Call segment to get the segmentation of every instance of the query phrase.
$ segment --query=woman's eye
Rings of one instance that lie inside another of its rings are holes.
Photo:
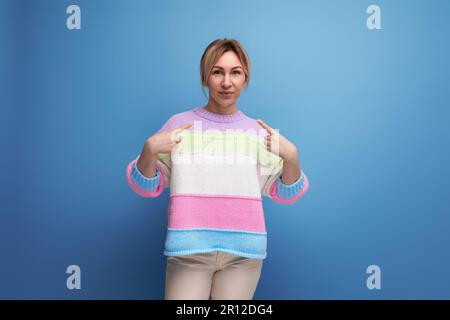
[[[216,74],[222,74],[222,71],[218,70],[216,70],[212,73],[215,75]],[[239,71],[234,71],[233,74],[235,75],[239,75],[242,73]]]

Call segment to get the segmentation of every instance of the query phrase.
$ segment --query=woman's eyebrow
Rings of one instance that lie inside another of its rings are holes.
[[[218,66],[213,66],[213,68],[217,68],[223,70],[224,70],[222,67]],[[232,70],[237,68],[241,68],[242,70],[242,67],[240,66],[236,66],[231,69]]]

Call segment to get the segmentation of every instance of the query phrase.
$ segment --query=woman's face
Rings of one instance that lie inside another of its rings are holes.
[[[224,108],[234,106],[240,95],[241,91],[246,85],[246,77],[241,63],[237,55],[232,50],[224,53],[214,65],[209,76],[207,85],[209,90],[209,99],[216,103],[219,106]]]

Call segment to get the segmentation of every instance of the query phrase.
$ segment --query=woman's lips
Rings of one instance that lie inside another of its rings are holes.
[[[228,93],[226,92],[219,92],[220,95],[225,98],[231,98],[233,94],[233,92]]]

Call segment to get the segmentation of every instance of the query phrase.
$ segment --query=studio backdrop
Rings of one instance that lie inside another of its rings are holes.
[[[251,62],[251,81],[238,102],[239,109],[252,118],[261,118],[295,144],[310,184],[308,192],[293,205],[283,205],[264,198],[268,242],[267,255],[254,299],[450,299],[450,127],[449,2],[444,0],[352,1],[237,0],[223,1],[200,0],[138,1],[112,0],[38,1],[0,0],[1,118],[0,299],[163,299],[166,260],[163,253],[167,222],[168,189],[158,198],[142,198],[131,190],[125,178],[126,165],[141,152],[144,141],[158,130],[170,116],[208,103],[202,94],[199,68],[201,55],[208,44],[218,38],[235,38],[247,49]]]

